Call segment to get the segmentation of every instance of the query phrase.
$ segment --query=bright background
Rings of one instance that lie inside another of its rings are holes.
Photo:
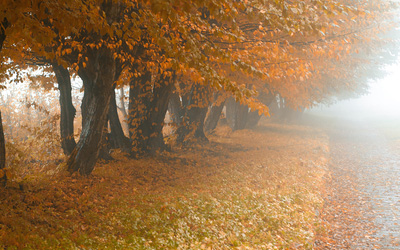
[[[311,113],[329,116],[341,116],[347,118],[361,119],[378,118],[383,118],[400,119],[400,61],[397,65],[391,65],[386,67],[387,75],[383,78],[379,80],[370,82],[369,94],[360,97],[356,99],[347,100],[338,102],[336,104],[329,106],[320,106],[308,111]]]

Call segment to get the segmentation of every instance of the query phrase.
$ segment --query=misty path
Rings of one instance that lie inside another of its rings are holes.
[[[332,241],[323,248],[336,249],[400,249],[400,152],[396,152],[391,142],[378,127],[366,122],[351,122],[343,120],[337,120],[326,127],[330,140],[330,163],[329,167],[332,174],[328,186],[330,187],[324,209],[325,217],[332,225],[330,236]]]

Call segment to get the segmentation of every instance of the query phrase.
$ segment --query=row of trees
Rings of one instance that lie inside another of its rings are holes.
[[[268,115],[268,106],[278,95],[285,107],[305,108],[328,100],[345,92],[360,93],[365,90],[365,81],[361,80],[366,72],[378,72],[379,68],[366,62],[385,54],[386,42],[376,33],[390,27],[388,20],[393,7],[390,3],[377,1],[316,0],[296,1],[274,0],[224,0],[220,1],[202,0],[84,0],[71,1],[31,0],[5,0],[0,9],[0,35],[1,75],[4,79],[14,77],[21,69],[34,65],[53,69],[60,94],[60,122],[61,144],[65,154],[69,156],[67,162],[69,171],[87,175],[92,172],[98,157],[109,158],[107,145],[123,149],[133,157],[156,153],[165,149],[162,131],[167,109],[176,125],[177,141],[182,143],[194,138],[206,139],[203,129],[212,130],[216,126],[222,110],[226,105],[226,114],[232,128],[239,129],[256,124],[261,114]],[[78,143],[74,138],[74,119],[76,112],[71,95],[71,77],[74,73],[83,80],[84,96],[81,104],[82,118],[82,129]],[[124,134],[117,112],[115,90],[124,86],[129,86],[128,125],[130,134]],[[0,168],[4,167],[4,153],[0,152]],[[0,138],[0,148],[4,149],[4,139]]]

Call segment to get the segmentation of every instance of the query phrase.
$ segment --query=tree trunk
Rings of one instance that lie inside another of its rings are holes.
[[[262,116],[261,114],[260,116],[257,110],[255,111],[250,111],[248,115],[246,127],[251,129],[257,126],[258,123]],[[275,95],[274,95],[270,93],[261,93],[259,97],[258,98],[262,103],[268,106],[270,106],[274,99],[275,99]]]
[[[225,100],[221,103],[217,103],[218,98],[218,94],[215,94],[214,102],[210,109],[210,111],[205,121],[205,123],[204,127],[206,132],[210,132],[214,130],[217,126],[221,116],[222,111],[226,101]]]
[[[162,130],[170,96],[172,91],[173,83],[175,77],[162,79],[161,82],[153,85],[151,82],[151,72],[146,72],[140,77],[132,81],[131,81],[129,101],[129,117],[128,122],[130,134],[130,138],[132,143],[132,156],[137,157],[149,153],[154,154],[165,149],[165,144],[163,138]]]
[[[169,102],[168,109],[169,112],[171,116],[173,123],[178,126],[183,122],[184,110],[183,110],[180,98],[179,93],[178,93],[174,91],[171,95]]]
[[[73,105],[72,101],[71,90],[72,91],[69,71],[62,66],[56,63],[52,63],[53,70],[55,73],[58,82],[58,86],[60,93],[59,99],[61,112],[60,119],[60,125],[61,145],[65,155],[70,155],[75,147],[76,143],[74,137],[74,121],[76,110]]]
[[[67,161],[68,169],[71,172],[79,171],[83,175],[89,175],[92,171],[97,161],[104,132],[104,125],[106,121],[108,113],[110,100],[112,92],[115,73],[115,62],[112,53],[109,49],[103,47],[99,49],[92,51],[88,55],[87,67],[81,67],[78,72],[84,83],[84,99],[82,105],[82,111],[83,125],[80,139],[78,143]]]
[[[261,119],[262,115],[259,115],[258,111],[250,111],[247,116],[247,119],[246,128],[250,129],[255,128],[258,124],[259,120]]]
[[[122,127],[118,114],[117,108],[116,101],[115,91],[113,90],[111,94],[111,97],[109,111],[109,123],[111,131],[109,135],[109,141],[111,148],[119,148],[126,152],[128,152],[130,148],[130,145],[129,138],[125,136]]]
[[[5,142],[3,128],[1,115],[1,111],[0,114],[0,170],[4,169],[6,164],[6,157]],[[5,175],[0,178],[0,184],[4,186],[6,184],[7,178],[6,174],[4,172],[3,174]]]
[[[8,20],[5,18],[1,21],[0,26],[0,52],[1,52],[3,44],[6,38],[6,33],[5,29],[8,28],[9,24]]]
[[[194,135],[194,137],[204,141],[208,141],[208,140],[204,132],[204,124],[207,112],[208,112],[208,106],[204,107],[199,107],[193,108],[189,110],[189,115],[191,122],[192,120],[195,127],[196,127]]]
[[[117,108],[121,110],[122,113],[125,120],[125,121],[128,119],[128,115],[125,104],[125,99],[124,88],[122,87],[118,90],[120,90],[120,101],[121,107],[116,106],[118,107]]]
[[[111,147],[110,142],[108,130],[108,121],[109,119],[108,114],[103,128],[103,135],[101,141],[99,154],[98,158],[107,162],[113,160],[115,159],[111,156],[110,151]]]
[[[1,110],[0,113],[0,170],[5,168],[6,160],[6,156],[5,141],[3,128],[1,116]],[[6,37],[5,30],[8,26],[9,24],[6,18],[4,18],[0,25],[0,52],[1,52],[4,41]],[[0,183],[5,186],[7,179],[6,175],[4,172],[4,176],[0,179]]]
[[[177,141],[181,143],[192,137],[198,139],[205,141],[209,141],[208,140],[204,132],[204,121],[208,110],[208,106],[210,103],[209,96],[210,92],[208,88],[202,85],[194,84],[190,86],[192,90],[182,96],[182,106],[184,109],[184,113],[183,120],[177,130],[178,138],[177,136]]]
[[[229,98],[226,104],[226,114],[227,120],[229,125],[233,131],[243,129],[246,127],[247,120],[249,111],[249,109],[247,105],[242,105],[238,102],[235,101],[234,98]]]
[[[151,124],[149,124],[148,119],[148,109],[150,105],[152,92],[151,81],[151,71],[146,71],[136,78],[131,80],[130,85],[129,95],[128,116],[129,114],[128,123],[129,137],[131,142],[132,148],[132,156],[137,157],[146,153],[147,152],[146,145],[147,140],[146,135],[148,134],[147,130],[150,129]],[[140,124],[145,124],[144,131],[140,130],[139,127],[144,125]]]
[[[162,131],[164,124],[165,116],[168,109],[168,104],[176,78],[174,74],[173,76],[161,80],[160,84],[156,84],[159,86],[154,87],[153,94],[153,98],[151,107],[150,112],[150,118],[151,130],[148,136],[149,139],[148,144],[149,152],[152,154],[165,150],[166,148]]]

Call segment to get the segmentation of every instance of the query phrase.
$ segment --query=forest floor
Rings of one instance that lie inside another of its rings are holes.
[[[89,178],[66,174],[64,164],[28,165],[18,167],[6,188],[0,188],[0,249],[312,249],[329,237],[329,231],[323,215],[323,200],[326,195],[325,184],[330,180],[327,167],[329,154],[329,140],[323,130],[307,126],[278,124],[265,120],[254,130],[231,131],[226,127],[219,127],[215,133],[209,136],[210,142],[181,147],[174,146],[173,150],[152,158],[137,160],[128,159],[116,152],[113,156],[118,160],[110,163],[99,163]]]

